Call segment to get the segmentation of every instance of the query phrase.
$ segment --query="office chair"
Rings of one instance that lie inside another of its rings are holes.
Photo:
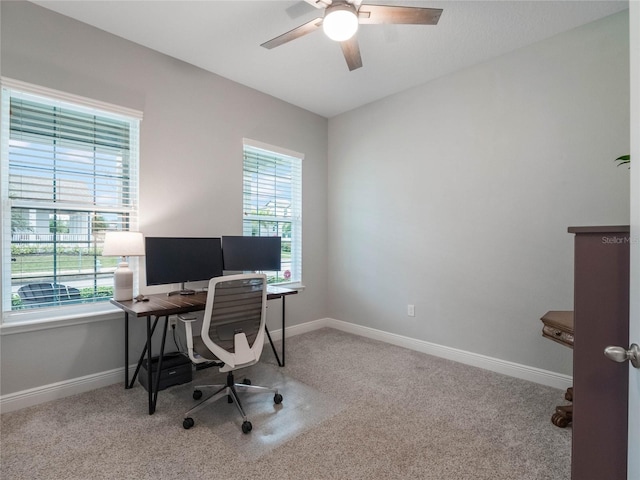
[[[189,358],[196,364],[209,363],[219,367],[219,372],[227,372],[226,384],[212,385],[199,385],[194,387],[193,397],[196,401],[202,397],[202,389],[214,389],[213,393],[185,413],[183,423],[185,430],[190,428],[195,424],[190,415],[209,404],[227,396],[229,403],[235,403],[243,419],[242,428],[243,433],[249,433],[252,429],[252,424],[247,418],[237,392],[263,393],[268,392],[274,393],[274,404],[282,403],[282,398],[277,389],[251,385],[249,380],[245,379],[244,383],[235,383],[233,371],[258,363],[264,344],[267,284],[265,274],[240,274],[212,278],[209,283],[207,301],[200,335],[195,335],[191,324],[196,319],[178,316],[185,324]]]

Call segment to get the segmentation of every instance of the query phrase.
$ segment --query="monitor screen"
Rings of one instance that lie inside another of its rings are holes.
[[[280,271],[281,267],[281,237],[275,237],[231,236],[222,236],[222,244],[224,263],[224,269],[231,271]]]
[[[207,280],[222,275],[223,271],[221,244],[221,238],[203,238],[145,237],[146,257],[146,280],[148,285],[172,284]]]

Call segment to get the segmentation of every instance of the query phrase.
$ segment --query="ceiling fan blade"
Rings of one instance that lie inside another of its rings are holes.
[[[290,18],[295,19],[303,16],[307,14],[312,11],[313,11],[313,7],[308,3],[304,1],[298,1],[285,9],[285,12]]]
[[[322,18],[318,17],[288,32],[274,38],[260,45],[265,48],[271,49],[315,31],[322,23]]]
[[[349,69],[351,71],[362,67],[362,61],[360,53],[359,45],[355,35],[347,40],[340,43],[343,53]]]
[[[442,13],[443,9],[395,6],[373,5],[362,5],[358,13],[359,21],[360,24],[407,24],[436,25]]]
[[[325,8],[330,5],[331,5],[332,1],[333,0],[303,0],[307,3],[313,6],[318,9]]]

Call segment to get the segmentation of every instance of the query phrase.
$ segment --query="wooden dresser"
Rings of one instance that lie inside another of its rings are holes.
[[[542,336],[569,348],[573,348],[574,342],[574,311],[549,311],[540,319],[543,323]],[[573,405],[559,405],[556,409],[551,418],[552,423],[561,428],[565,428],[572,422],[573,416]],[[569,401],[573,401],[573,387],[569,387],[565,394],[565,399]]]

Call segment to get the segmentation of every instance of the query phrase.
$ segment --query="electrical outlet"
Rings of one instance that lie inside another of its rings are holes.
[[[407,315],[411,317],[415,317],[415,306],[411,304],[410,303],[407,307]]]
[[[169,325],[171,328],[175,328],[177,324],[177,318],[174,316],[173,316],[169,318]]]

